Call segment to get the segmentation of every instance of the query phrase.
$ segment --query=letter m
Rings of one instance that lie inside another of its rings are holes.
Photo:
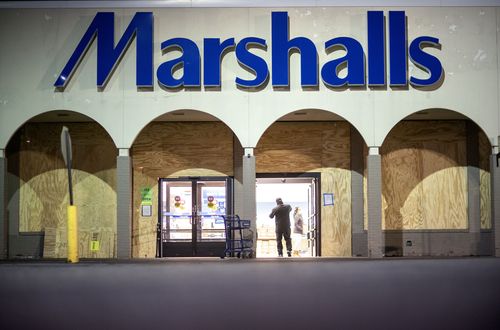
[[[99,12],[96,15],[54,84],[55,87],[62,88],[66,86],[77,67],[97,35],[97,86],[104,87],[135,35],[137,39],[136,70],[136,85],[140,87],[149,87],[153,86],[153,12],[139,12],[135,14],[115,48],[114,35],[114,13],[110,12]]]

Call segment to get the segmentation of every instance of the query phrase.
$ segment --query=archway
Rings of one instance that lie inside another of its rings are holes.
[[[60,136],[63,125],[68,127],[72,138],[73,150],[73,171],[72,175],[75,204],[78,208],[79,238],[79,252],[81,258],[116,258],[116,160],[117,150],[109,134],[97,123],[89,117],[72,111],[56,110],[33,117],[19,128],[9,141],[6,151],[8,162],[7,197],[8,201],[9,245],[9,257],[66,258],[66,207],[68,203],[68,194],[67,173],[60,149]]]
[[[329,111],[314,109],[305,109],[292,112],[280,118],[267,129],[260,139],[255,150],[257,176],[272,176],[276,178],[294,176],[308,177],[308,173],[319,175],[320,181],[317,193],[317,210],[311,215],[317,218],[317,229],[316,233],[310,233],[309,237],[316,235],[318,248],[315,255],[328,256],[351,256],[353,252],[353,229],[359,227],[359,231],[363,232],[363,211],[359,212],[353,217],[352,208],[363,210],[363,197],[352,199],[352,178],[359,178],[359,186],[355,190],[360,192],[362,196],[364,153],[367,149],[363,139],[359,133],[351,124],[341,117]],[[269,219],[257,219],[262,223],[270,223]],[[275,249],[274,245],[270,245],[270,255]],[[353,200],[361,205],[353,206]],[[360,163],[359,167],[353,166]]]
[[[146,126],[135,139],[131,149],[133,168],[133,243],[132,247],[133,257],[180,256],[201,256],[200,247],[204,241],[216,241],[218,248],[205,252],[209,255],[223,256],[223,251],[216,250],[224,246],[224,236],[219,235],[224,228],[219,219],[206,216],[198,217],[193,232],[197,232],[199,225],[200,236],[187,238],[180,234],[184,228],[185,235],[190,235],[189,229],[183,227],[193,225],[194,221],[187,219],[187,223],[181,222],[184,218],[176,216],[178,221],[166,211],[169,206],[167,190],[171,187],[184,187],[188,190],[190,204],[200,181],[214,188],[218,185],[213,183],[214,178],[219,178],[219,182],[233,180],[235,163],[234,150],[238,149],[239,143],[232,130],[216,117],[200,111],[186,109],[173,111],[160,116]],[[216,206],[230,213],[232,206],[230,187],[226,186],[228,190],[224,201],[218,199]],[[146,203],[144,197],[144,191],[149,191],[151,198],[151,214],[142,212]],[[165,250],[157,241],[159,229],[165,231]],[[212,240],[202,235],[211,231]],[[159,219],[164,224],[165,228],[158,228]],[[179,192],[179,203],[186,202]],[[175,180],[177,184],[167,183]],[[160,191],[166,194],[159,196]],[[164,217],[163,211],[169,214]],[[174,225],[178,230],[174,233]],[[189,211],[190,207],[184,210]]]
[[[491,146],[487,137],[477,125],[466,117],[458,113],[442,109],[428,109],[414,113],[395,125],[386,138],[380,150],[382,158],[382,227],[386,234],[386,255],[455,255],[490,254],[487,247],[481,247],[481,241],[491,239],[487,237],[479,237],[482,231],[491,231],[491,215],[489,161]],[[471,233],[478,236],[478,242],[471,242]]]

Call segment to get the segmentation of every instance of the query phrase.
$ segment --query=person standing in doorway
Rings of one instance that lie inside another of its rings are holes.
[[[294,218],[293,239],[293,255],[296,256],[300,256],[301,247],[303,232],[303,219],[300,207],[295,207],[294,214]]]
[[[283,255],[283,249],[282,238],[284,238],[286,243],[287,253],[289,257],[291,257],[292,247],[291,236],[290,238],[291,232],[290,213],[292,210],[291,206],[287,204],[284,204],[281,198],[277,198],[276,201],[277,206],[273,209],[269,216],[271,219],[275,217],[276,231],[276,237],[278,254],[281,258]]]

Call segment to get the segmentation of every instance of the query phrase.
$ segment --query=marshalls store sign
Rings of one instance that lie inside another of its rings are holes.
[[[233,53],[239,64],[253,74],[252,79],[235,78],[235,83],[241,88],[256,88],[266,85],[270,78],[273,87],[287,87],[290,81],[289,66],[290,50],[300,51],[300,74],[302,87],[318,87],[320,77],[324,84],[331,87],[370,86],[399,86],[430,87],[439,83],[443,75],[443,68],[439,59],[425,51],[426,47],[440,48],[439,39],[431,36],[420,36],[411,41],[407,40],[406,25],[406,16],[404,11],[388,11],[388,37],[386,41],[386,21],[383,11],[367,11],[367,44],[365,49],[355,38],[338,36],[324,42],[324,48],[319,50],[328,54],[341,50],[344,56],[333,59],[325,63],[318,63],[318,50],[310,39],[303,37],[289,38],[288,19],[288,12],[273,12],[271,20],[271,69],[266,61],[252,52],[254,48],[268,50],[267,40],[253,36],[247,37],[240,40],[212,38],[203,38],[203,57],[196,42],[186,38],[173,38],[163,41],[159,50],[164,53],[181,50],[181,55],[177,58],[160,63],[156,73],[158,83],[167,88],[194,87],[221,87],[221,62],[223,54]],[[134,38],[137,44],[136,83],[137,87],[152,87],[154,78],[153,66],[153,12],[137,12],[116,45],[114,39],[114,13],[106,12],[98,12],[94,18],[55,82],[54,86],[63,89],[68,83],[80,62],[93,42],[97,37],[97,86],[104,87]],[[425,79],[408,76],[408,60],[426,73]],[[175,77],[174,72],[182,66],[183,72],[181,77]],[[346,68],[348,73],[338,76],[342,68]]]

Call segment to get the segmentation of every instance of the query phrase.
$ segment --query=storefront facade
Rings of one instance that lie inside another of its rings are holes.
[[[61,126],[67,126],[73,139],[75,203],[79,208],[80,244],[82,258],[150,258],[158,256],[158,230],[163,210],[160,182],[189,181],[191,193],[214,178],[231,179],[219,208],[251,220],[257,234],[256,178],[261,177],[319,177],[314,210],[317,249],[313,255],[342,257],[357,256],[378,257],[396,255],[413,256],[500,255],[500,174],[497,159],[500,130],[499,89],[500,67],[498,37],[500,7],[486,6],[396,7],[381,0],[380,7],[342,7],[312,2],[296,7],[254,7],[236,2],[222,7],[169,6],[139,8],[136,2],[106,2],[107,9],[78,4],[76,8],[30,8],[29,2],[0,8],[0,211],[2,258],[30,257],[65,258],[66,207],[68,199],[66,174],[59,148]],[[203,238],[193,226],[194,247],[172,255],[201,255]],[[212,222],[209,229],[216,235],[217,225]]]

